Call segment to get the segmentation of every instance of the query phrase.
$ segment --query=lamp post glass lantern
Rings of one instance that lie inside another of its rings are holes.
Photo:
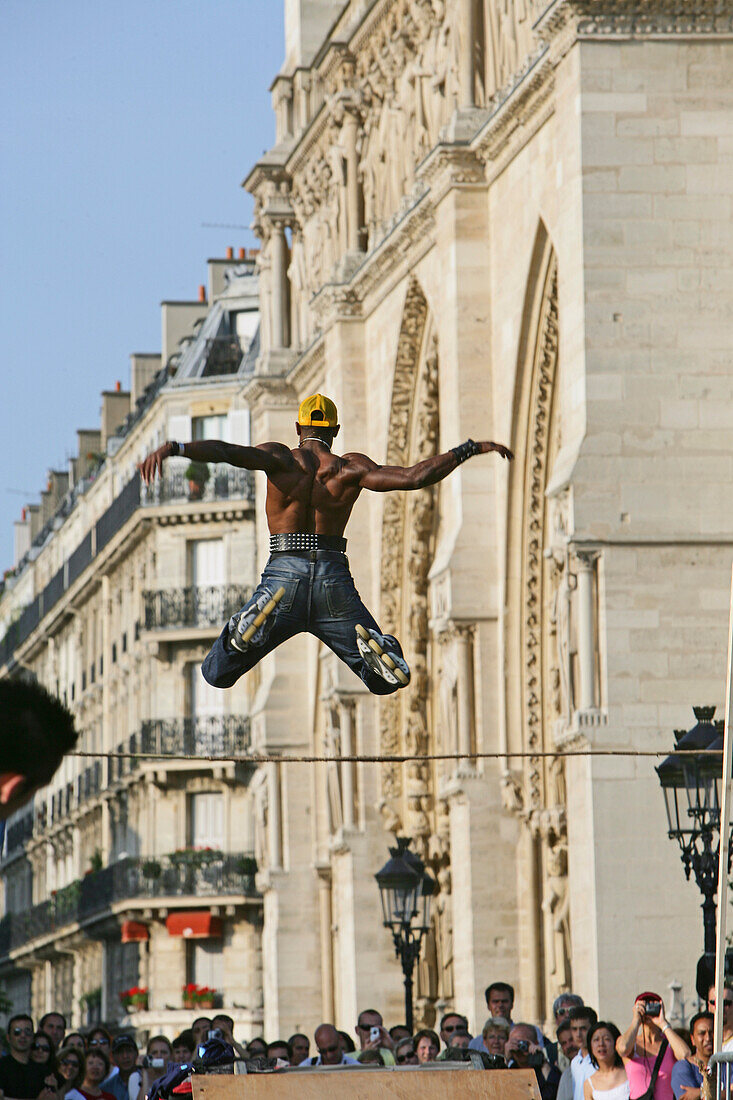
[[[697,992],[704,999],[713,980],[716,945],[716,903],[720,841],[720,819],[723,736],[722,723],[713,723],[715,707],[693,707],[697,723],[689,731],[675,730],[675,752],[664,760],[656,769],[665,799],[669,838],[677,840],[687,880],[692,874],[703,896],[704,954],[698,963]],[[727,866],[730,871],[731,854],[729,849]]]
[[[390,859],[375,876],[379,887],[384,927],[389,929],[392,933],[396,957],[400,959],[404,976],[405,996],[405,1020],[408,1031],[413,1032],[413,1003],[412,986],[414,965],[419,957],[423,936],[430,930],[430,901],[435,889],[435,883],[432,877],[426,873],[424,864],[417,855],[409,850],[410,838],[397,837],[395,848],[390,848]]]

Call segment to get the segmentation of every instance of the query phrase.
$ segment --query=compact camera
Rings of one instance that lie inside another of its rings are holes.
[[[207,1040],[216,1039],[223,1039],[223,1031],[219,1028],[215,1028],[207,1031]]]
[[[370,1030],[370,1041],[374,1042],[379,1040],[381,1035],[380,1027],[376,1026],[372,1026]]]
[[[142,1060],[142,1066],[145,1068],[158,1069],[162,1069],[165,1067],[166,1063],[165,1059],[161,1058],[151,1058],[145,1055]]]
[[[653,1017],[658,1017],[661,1012],[661,1003],[657,1001],[650,1001],[644,1003],[644,1011],[646,1016]]]
[[[517,1050],[523,1053],[527,1053],[529,1049],[529,1042],[525,1040],[517,1040],[515,1046]]]

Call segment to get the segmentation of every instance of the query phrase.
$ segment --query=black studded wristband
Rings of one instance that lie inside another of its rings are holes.
[[[458,465],[479,453],[479,446],[476,442],[469,438],[467,441],[451,449],[456,458]]]

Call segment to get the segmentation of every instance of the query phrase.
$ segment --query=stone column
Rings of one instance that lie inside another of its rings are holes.
[[[322,1010],[321,1014],[324,1020],[333,1020],[335,1015],[333,971],[331,876],[330,868],[323,867],[318,869],[320,942],[321,946],[321,966]]]
[[[473,625],[462,625],[456,627],[457,669],[457,711],[458,753],[467,755],[472,751],[473,711],[474,690],[473,677]],[[460,763],[459,768],[470,768],[470,761],[464,758]]]
[[[596,708],[595,659],[594,590],[594,580],[596,552],[577,552],[577,618],[578,632],[579,710],[590,710]]]
[[[349,252],[359,251],[361,247],[360,240],[360,206],[357,147],[358,119],[352,111],[346,111],[342,127],[347,171],[347,193],[346,197],[347,215],[347,239],[346,246]]]
[[[268,801],[268,853],[270,870],[282,868],[282,842],[281,799],[279,764],[273,761],[267,765]]]
[[[341,761],[342,820],[344,829],[352,829],[354,825],[354,763],[350,761]],[[339,704],[341,735],[341,756],[349,756],[353,754],[354,738],[354,720],[355,708],[352,700],[347,700]]]
[[[272,328],[271,336],[273,349],[288,348],[290,341],[289,326],[289,288],[287,272],[289,262],[288,255],[288,247],[285,235],[285,222],[278,220],[273,220],[270,242],[271,260],[271,306]]]
[[[475,0],[460,0],[459,13],[460,26],[459,30],[460,56],[459,66],[460,108],[473,108],[475,104],[474,46],[476,35]]]

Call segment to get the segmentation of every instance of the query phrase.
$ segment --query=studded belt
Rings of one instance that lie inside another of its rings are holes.
[[[292,533],[270,534],[269,547],[271,553],[324,550],[346,553],[347,540],[343,537],[320,534],[296,532]]]

